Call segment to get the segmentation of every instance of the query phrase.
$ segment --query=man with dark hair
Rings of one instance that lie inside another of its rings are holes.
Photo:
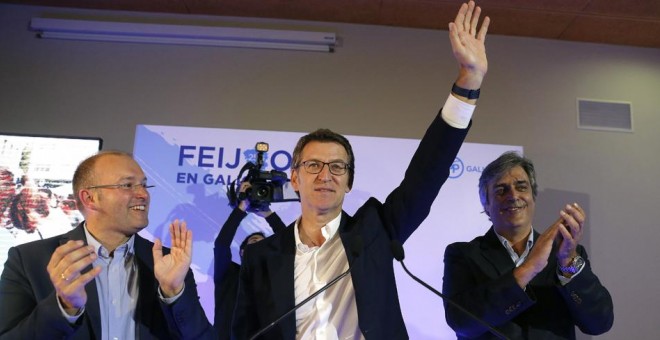
[[[221,339],[230,339],[232,319],[235,305],[239,279],[240,265],[232,262],[231,245],[237,230],[241,222],[250,212],[264,218],[275,233],[287,227],[277,214],[269,209],[263,210],[255,210],[250,207],[249,199],[243,198],[238,203],[229,216],[222,227],[214,243],[214,273],[215,295],[215,306],[214,325]],[[247,246],[262,240],[266,237],[263,232],[259,231],[249,234],[241,243],[239,249],[241,259]],[[251,185],[247,182],[242,182],[238,193],[244,193]]]
[[[242,257],[246,246],[260,241],[266,238],[266,235],[262,232],[258,231],[260,232],[254,232],[248,235],[241,243],[239,248],[240,254],[241,258]],[[286,227],[285,225],[281,225],[279,229],[282,229]]]
[[[154,244],[136,234],[147,226],[150,198],[146,176],[131,155],[121,152],[102,152],[83,161],[74,174],[73,186],[85,221],[69,233],[11,248],[0,281],[0,338],[15,339],[65,338],[74,339],[215,339],[213,328],[207,320],[198,298],[195,282],[190,267],[192,256],[192,232],[176,219],[170,226],[172,247],[170,252],[157,238]]]
[[[584,333],[595,335],[607,332],[613,324],[613,304],[610,294],[592,271],[586,251],[579,243],[583,234],[586,216],[584,210],[576,203],[566,205],[560,212],[558,220],[541,235],[532,228],[537,190],[534,166],[530,160],[514,152],[506,152],[485,167],[479,180],[479,191],[481,202],[493,225],[487,233],[469,242],[453,243],[445,249],[443,290],[450,298],[512,339],[575,339],[575,325]],[[456,332],[458,339],[495,339],[480,323],[454,307],[445,303],[447,324]]]
[[[345,137],[326,129],[320,129],[301,138],[294,151],[290,182],[299,195],[302,214],[289,228],[247,248],[243,259],[237,304],[234,318],[233,337],[246,340],[351,267],[350,274],[276,324],[259,339],[408,339],[408,334],[401,314],[393,269],[393,255],[389,247],[392,239],[404,242],[426,218],[466,135],[482,81],[488,68],[484,42],[490,20],[486,18],[478,30],[480,9],[471,1],[462,5],[454,22],[449,24],[451,45],[459,67],[459,75],[443,108],[429,127],[413,157],[402,181],[382,203],[371,197],[352,217],[342,210],[344,197],[352,188],[356,161],[351,146]]]

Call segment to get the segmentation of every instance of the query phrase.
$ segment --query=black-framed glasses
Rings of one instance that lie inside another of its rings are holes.
[[[329,170],[331,174],[336,175],[344,175],[350,167],[350,165],[342,161],[324,162],[317,160],[308,160],[300,163],[308,174],[317,174],[322,171],[323,167],[327,165]]]
[[[120,189],[129,191],[129,190],[133,191],[137,191],[142,188],[145,189],[149,189],[155,187],[155,185],[149,185],[146,183],[125,183],[121,184],[116,184],[100,185],[90,186],[85,189],[104,189],[102,188],[111,189]]]

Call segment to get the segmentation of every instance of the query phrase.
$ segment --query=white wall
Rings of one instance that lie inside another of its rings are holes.
[[[344,134],[419,138],[448,93],[457,72],[445,31],[423,30],[341,24],[73,10],[0,4],[0,132],[98,136],[105,140],[104,148],[132,150],[135,124],[175,125],[293,131],[308,131],[326,126]],[[541,191],[536,226],[543,230],[565,202],[575,200],[585,205],[589,216],[585,241],[595,271],[613,295],[615,307],[614,329],[598,339],[657,339],[657,308],[660,304],[660,294],[654,283],[660,280],[660,265],[658,248],[660,211],[656,198],[660,188],[659,133],[660,50],[497,36],[487,38],[490,67],[468,142],[520,145],[536,163]],[[30,17],[55,14],[105,19],[131,16],[153,21],[204,24],[229,23],[251,24],[275,28],[311,28],[337,32],[344,44],[333,54],[221,48],[40,40],[27,30]],[[576,129],[576,97],[633,102],[635,133],[596,132]]]

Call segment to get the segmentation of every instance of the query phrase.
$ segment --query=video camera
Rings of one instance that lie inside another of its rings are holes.
[[[260,211],[267,210],[271,202],[281,202],[292,201],[292,199],[286,199],[284,193],[284,187],[289,181],[285,172],[275,170],[267,171],[262,171],[264,154],[269,150],[269,145],[264,142],[257,142],[255,148],[257,155],[256,164],[249,162],[242,167],[236,179],[229,184],[227,188],[227,194],[230,206],[235,208],[241,200],[247,199],[250,206],[249,211]],[[252,186],[244,192],[238,192],[237,183],[246,182]],[[247,175],[242,179],[243,173],[247,171]]]

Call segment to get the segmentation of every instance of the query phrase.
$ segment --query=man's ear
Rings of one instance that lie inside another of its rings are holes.
[[[299,186],[298,180],[299,182],[298,170],[296,169],[292,169],[291,172],[291,179],[290,181],[294,191],[298,192],[299,190],[298,188]]]
[[[95,210],[97,199],[94,195],[92,191],[87,189],[81,189],[78,194],[80,198],[80,200],[85,210]]]

